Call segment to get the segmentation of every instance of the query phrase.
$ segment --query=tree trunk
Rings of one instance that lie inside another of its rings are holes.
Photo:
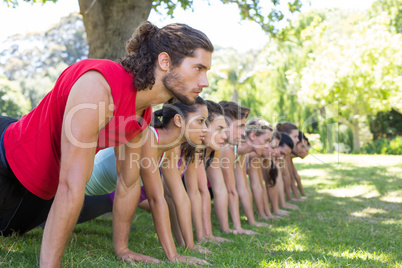
[[[360,153],[360,145],[359,128],[359,121],[357,118],[353,120],[353,125],[352,129],[353,133],[353,151],[357,153]]]
[[[89,48],[89,58],[95,58],[108,59],[116,61],[125,55],[125,47],[126,41],[130,38],[137,27],[148,18],[152,7],[152,0],[79,0],[80,10],[86,31]]]
[[[236,103],[238,103],[238,97],[239,93],[238,95],[238,90],[235,88],[233,92],[232,101]]]

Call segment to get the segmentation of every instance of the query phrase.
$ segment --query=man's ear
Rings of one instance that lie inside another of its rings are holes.
[[[168,71],[169,70],[170,62],[170,56],[165,52],[161,52],[158,56],[158,65],[160,69],[164,71]]]
[[[176,114],[173,119],[174,120],[174,124],[178,127],[182,127],[184,122],[183,118],[178,114]]]

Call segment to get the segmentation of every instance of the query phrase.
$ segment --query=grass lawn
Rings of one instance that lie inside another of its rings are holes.
[[[208,243],[202,244],[214,252],[211,256],[190,252],[178,247],[179,254],[204,258],[216,267],[402,267],[402,156],[332,155],[310,155],[305,160],[296,160],[296,165],[302,178],[302,182],[309,197],[302,203],[296,203],[301,209],[292,211],[289,216],[269,221],[270,227],[252,228],[242,217],[242,227],[257,231],[260,235],[250,236],[238,236],[220,233],[217,218],[213,212],[212,219],[215,235],[228,238],[232,242],[221,244]],[[142,264],[126,264],[116,259],[113,253],[111,219],[99,217],[98,219],[76,226],[67,247],[62,263],[63,267],[147,267],[152,265]],[[22,237],[0,237],[0,267],[38,267],[42,229],[35,229]],[[156,235],[150,214],[139,209],[133,220],[133,230],[130,237],[130,248],[134,251],[167,261]],[[166,262],[164,266],[178,267],[185,266]]]

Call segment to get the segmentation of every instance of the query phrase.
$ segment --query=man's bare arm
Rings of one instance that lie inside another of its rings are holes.
[[[40,267],[59,267],[61,262],[67,240],[75,225],[82,207],[85,194],[85,186],[91,175],[93,167],[94,158],[96,151],[99,130],[107,124],[114,112],[103,109],[113,103],[109,86],[103,76],[99,73],[95,71],[90,71],[81,76],[72,87],[66,105],[63,121],[61,141],[61,155],[59,185],[51,208],[48,216],[41,246]]]

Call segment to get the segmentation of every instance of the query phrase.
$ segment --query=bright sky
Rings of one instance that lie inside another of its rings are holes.
[[[207,1],[196,0],[194,3],[194,13],[190,10],[184,11],[180,8],[177,8],[174,13],[175,18],[171,19],[164,15],[152,11],[149,20],[160,27],[172,22],[176,22],[185,23],[204,32],[211,40],[216,45],[227,47],[233,47],[240,51],[245,51],[251,49],[262,48],[268,40],[267,36],[256,23],[245,21],[241,21],[238,8],[234,5],[225,5],[217,0],[210,0],[211,4],[209,6]],[[27,33],[28,32],[43,31],[59,21],[61,17],[65,16],[73,12],[79,12],[78,0],[60,0],[56,3],[49,2],[42,6],[42,4],[28,4],[20,0],[19,6],[15,8],[8,8],[3,1],[0,0],[0,23],[1,27],[0,36],[0,42],[4,41],[10,35]],[[349,9],[364,10],[370,6],[373,0],[310,0],[311,6],[305,5],[304,9],[313,8],[329,8],[336,7]]]

